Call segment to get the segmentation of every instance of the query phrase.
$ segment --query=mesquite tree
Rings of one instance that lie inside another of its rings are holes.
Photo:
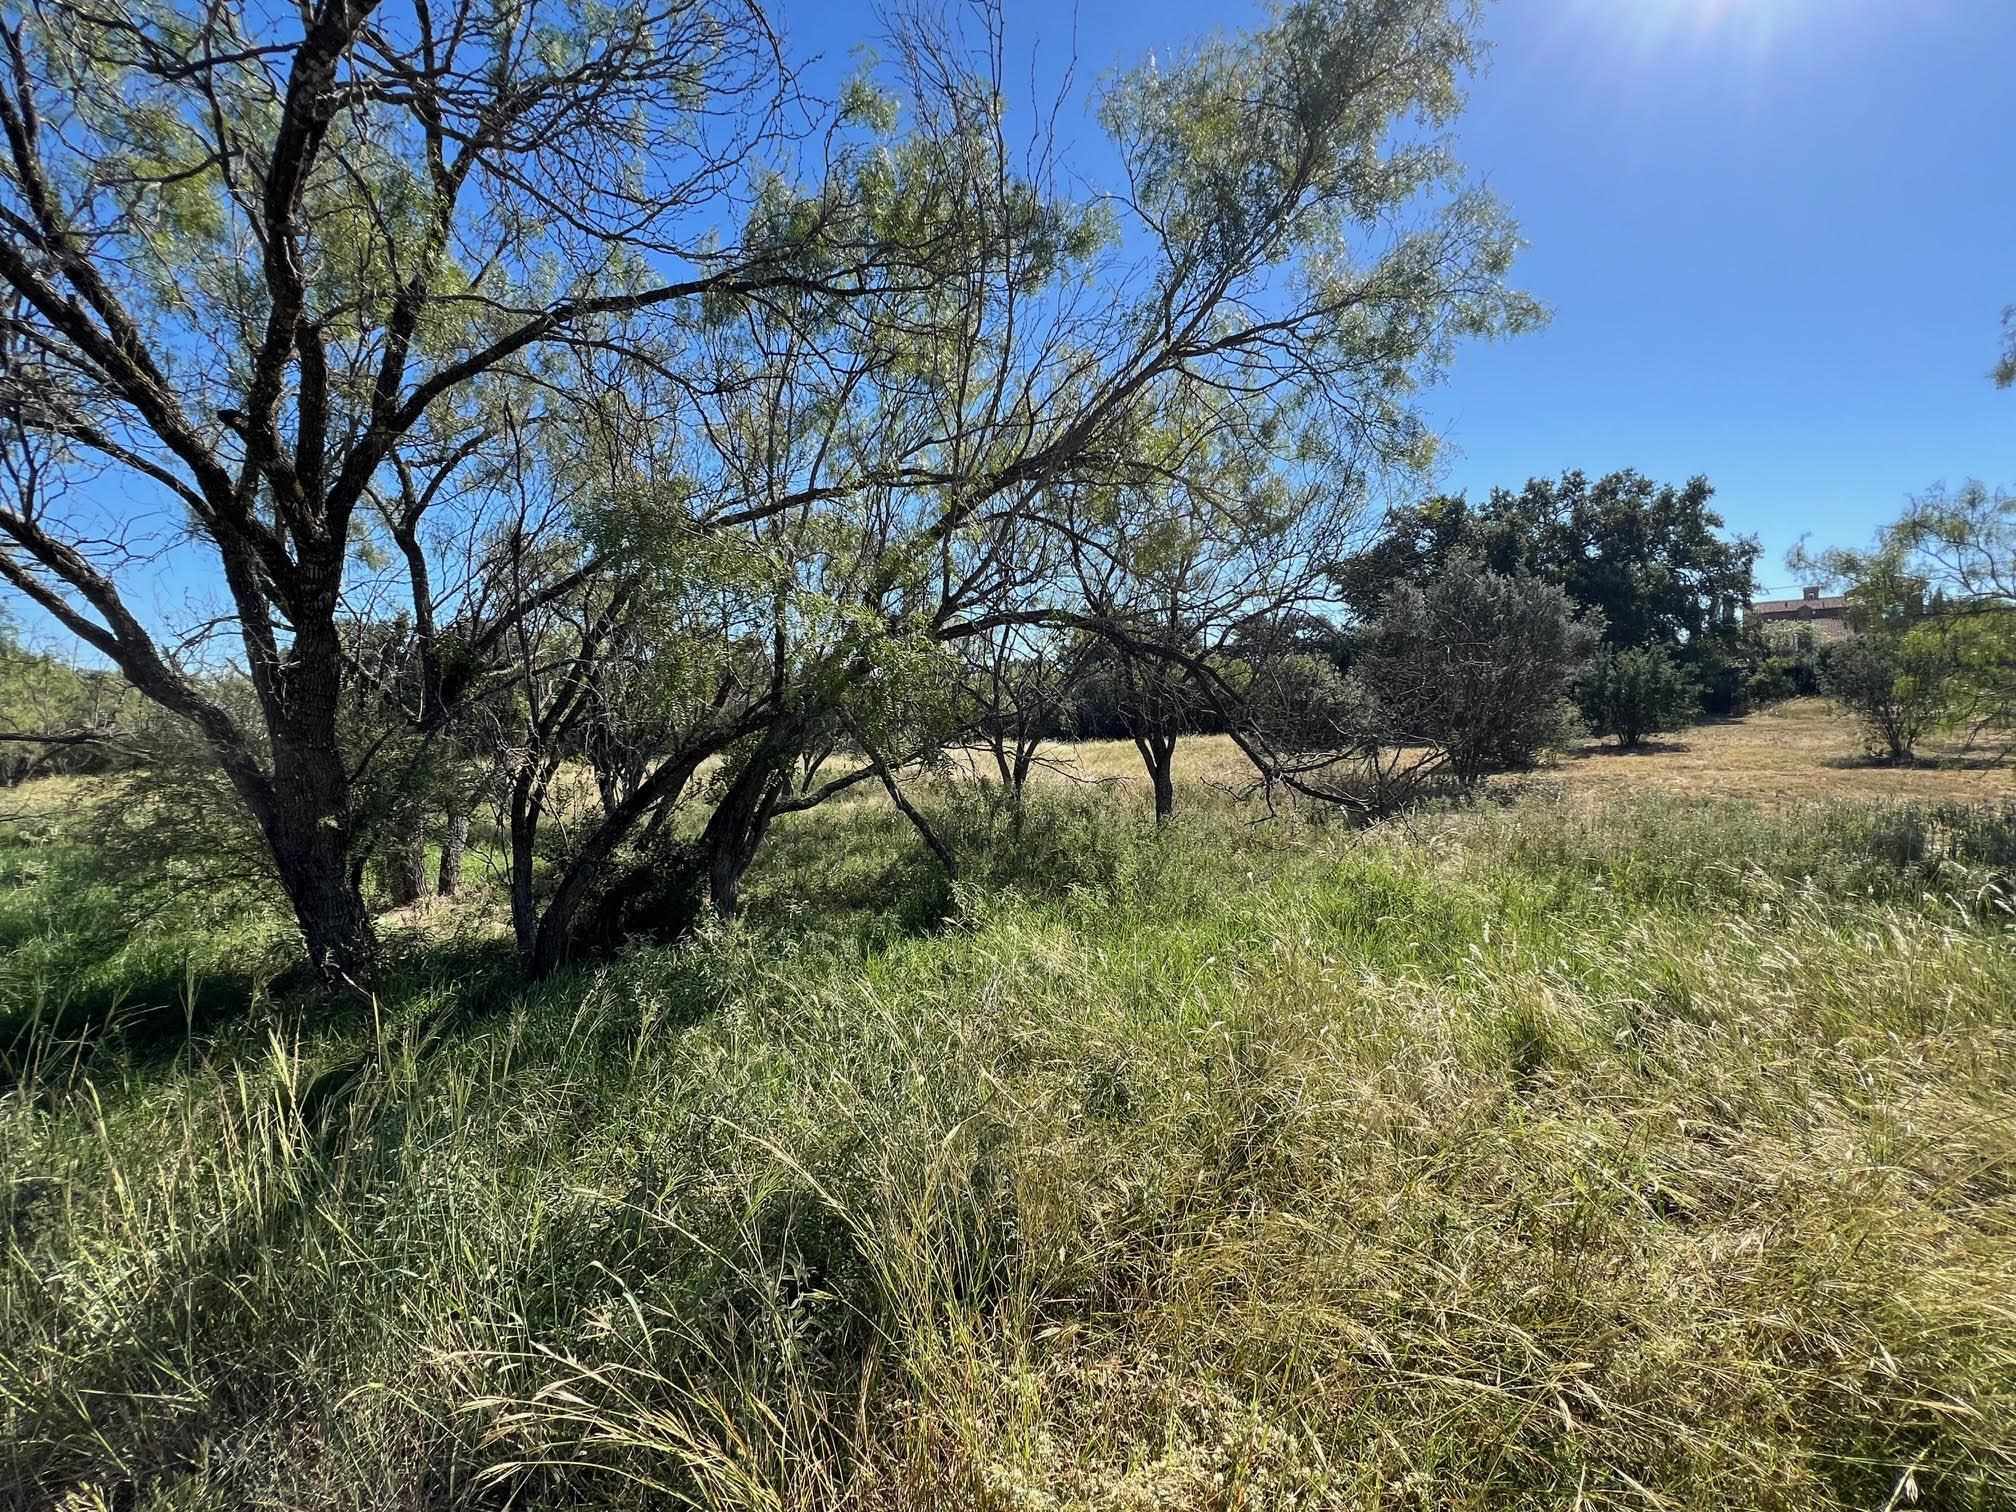
[[[127,572],[89,512],[22,491],[0,506],[0,573],[202,731],[268,843],[317,965],[354,976],[372,954],[357,878],[384,812],[365,785],[425,764],[425,746],[473,705],[515,731],[506,805],[523,805],[535,850],[560,764],[600,749],[615,709],[627,741],[604,802],[577,814],[548,879],[513,897],[527,967],[544,972],[668,873],[645,839],[680,804],[683,894],[638,906],[733,908],[742,875],[776,816],[893,769],[934,727],[952,645],[1012,625],[1095,634],[1177,665],[1192,652],[1117,595],[1094,602],[1068,555],[1112,546],[1110,500],[1201,563],[1181,580],[1225,624],[1247,580],[1276,612],[1297,578],[1315,582],[1367,475],[1428,458],[1408,396],[1461,336],[1517,329],[1535,310],[1504,284],[1515,236],[1436,139],[1475,55],[1473,7],[1444,0],[1304,0],[1257,30],[1118,77],[1099,102],[1125,178],[1109,192],[1072,197],[1043,126],[1013,139],[1000,15],[954,24],[921,7],[889,19],[888,64],[856,80],[798,154],[773,150],[805,115],[765,16],[728,0],[531,0],[512,6],[326,0],[289,24],[231,0],[131,17],[32,0],[9,20],[0,274],[14,293],[0,403],[60,474],[112,467],[155,488],[212,566],[259,710],[254,729],[219,707],[129,605]],[[401,595],[420,673],[403,734],[359,749],[343,739],[344,619]],[[837,741],[863,758],[831,777],[810,772]],[[1261,571],[1238,550],[1267,538],[1291,543]]]
[[[1912,650],[1919,680],[1931,676],[1940,654],[1950,662],[1950,674],[1937,677],[1946,703],[1941,716],[2007,756],[2016,724],[2016,494],[1972,480],[1950,490],[1942,484],[1910,499],[1900,518],[1883,528],[1872,549],[1794,550],[1787,564],[1805,574],[1842,585],[1851,599],[1850,622],[1862,635],[1896,638],[1910,633],[1920,644]]]
[[[8,167],[0,191],[0,277],[9,292],[0,406],[42,446],[50,473],[124,475],[102,498],[18,490],[0,510],[0,575],[122,670],[142,693],[199,727],[264,836],[316,967],[353,977],[370,971],[373,944],[357,881],[371,837],[356,795],[368,754],[344,748],[338,719],[346,678],[341,632],[350,556],[373,492],[412,482],[398,527],[411,540],[493,440],[485,384],[543,379],[573,348],[622,346],[624,317],[727,289],[750,295],[803,282],[805,269],[773,247],[726,244],[715,235],[718,203],[746,178],[745,160],[782,129],[789,84],[764,18],[748,6],[665,0],[615,7],[549,0],[509,6],[326,0],[293,12],[235,2],[120,8],[30,0],[6,16],[0,110]],[[216,581],[259,706],[255,728],[220,707],[134,605],[130,570],[140,523],[106,529],[112,499],[140,486],[163,506],[158,534],[186,531]],[[458,692],[434,647],[419,721],[439,725]],[[416,623],[456,591],[415,565],[410,590]],[[484,630],[500,637],[515,605]]]

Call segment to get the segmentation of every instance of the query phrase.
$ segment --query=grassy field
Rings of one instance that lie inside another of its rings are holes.
[[[1571,795],[1651,794],[1749,800],[1774,807],[1797,802],[1856,800],[1880,803],[1996,801],[2016,796],[2016,778],[2008,768],[1949,742],[1929,741],[1919,765],[1898,769],[1875,764],[1862,752],[1854,727],[1818,699],[1800,699],[1743,718],[1709,724],[1649,741],[1642,749],[1625,754],[1607,742],[1590,741],[1568,751],[1534,777],[1513,779],[1514,785],[1552,787]],[[1112,740],[1062,748],[1043,775],[1053,781],[1107,781],[1129,792],[1146,793],[1139,757],[1129,742]],[[1178,745],[1178,774],[1186,782],[1243,786],[1251,771],[1229,737],[1195,737]]]
[[[0,832],[0,1502],[77,1509],[610,1507],[1104,1509],[2004,1509],[2016,1505],[2016,823],[2008,775],[1957,764],[1896,771],[1853,766],[1850,731],[1799,705],[1632,757],[1576,754],[1500,802],[1359,831],[1305,813],[1262,824],[1210,784],[1224,750],[1191,742],[1178,822],[1156,835],[1124,786],[1049,782],[1021,824],[965,784],[929,796],[968,873],[951,895],[898,815],[867,798],[793,820],[752,876],[748,917],[731,930],[519,989],[486,936],[447,912],[396,939],[402,964],[374,1014],[329,1014],[270,990],[287,932],[271,915],[190,888],[136,922],[73,841],[89,787],[43,787]],[[1126,776],[1127,747],[1078,751],[1084,775]]]

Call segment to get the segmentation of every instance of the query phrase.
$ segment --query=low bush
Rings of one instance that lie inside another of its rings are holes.
[[[1593,734],[1614,737],[1621,749],[1636,749],[1652,734],[1681,728],[1698,716],[1701,708],[1700,689],[1662,648],[1611,649],[1606,647],[1593,659],[1580,684],[1580,706]]]
[[[1379,745],[1428,746],[1443,752],[1449,771],[1461,782],[1474,783],[1490,772],[1531,767],[1541,755],[1570,739],[1578,724],[1569,696],[1601,637],[1601,618],[1578,618],[1564,590],[1535,578],[1502,575],[1487,570],[1473,558],[1458,557],[1424,587],[1404,586],[1392,592],[1365,638],[1364,650],[1354,667],[1376,712]]]
[[[1915,759],[1917,744],[1952,719],[1957,666],[1952,648],[1933,625],[1904,630],[1872,628],[1826,648],[1820,664],[1821,685],[1831,701],[1858,721],[1867,751],[1881,759],[1897,764]]]

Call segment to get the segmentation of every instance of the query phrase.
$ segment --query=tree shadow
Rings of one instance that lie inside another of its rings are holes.
[[[899,816],[841,814],[839,826],[823,827],[816,812],[777,826],[767,838],[750,875],[743,916],[783,935],[848,941],[867,954],[899,939],[933,933],[957,913],[950,879]]]
[[[267,983],[250,971],[211,971],[198,975],[165,970],[115,984],[65,991],[58,1002],[34,1004],[0,1015],[0,1093],[13,1090],[32,1076],[39,1081],[55,1071],[67,1079],[82,1075],[114,1055],[141,1072],[157,1072],[184,1054],[196,1039],[221,1032],[248,1015],[265,994]]]
[[[513,1075],[551,1079],[550,1067],[604,1037],[629,1041],[637,1021],[619,1012],[586,1024],[563,1007],[586,1000],[588,981],[608,968],[601,962],[565,967],[540,984],[523,982],[506,941],[449,941],[396,965],[383,984],[388,1002],[430,997],[426,1011],[374,1024],[355,1054],[319,1070],[291,1093],[292,1129],[303,1141],[285,1180],[248,1187],[249,1201],[207,1233],[184,1267],[161,1267],[121,1317],[142,1370],[220,1383],[187,1412],[108,1415],[100,1429],[137,1470],[108,1484],[116,1505],[137,1505],[161,1468],[187,1465],[223,1435],[287,1429],[287,1404],[299,1405],[301,1432],[313,1434],[323,1402],[298,1393],[302,1316],[314,1316],[314,1302],[276,1316],[266,1300],[240,1283],[274,1252],[291,1253],[331,1201],[347,1201],[346,1190],[399,1191],[410,1125],[438,1082],[431,1070],[534,997],[547,1002],[541,1028],[513,1042]],[[604,1298],[594,1283],[610,1273],[696,1274],[707,1252],[670,1226],[637,1221],[650,1169],[641,1155],[637,1194],[581,1225],[551,1225],[494,1276],[487,1292],[496,1318],[531,1336],[560,1332]],[[440,1493],[441,1503],[477,1507],[521,1505],[524,1495],[564,1492],[568,1483],[534,1469],[493,1485],[479,1475],[494,1456],[477,1459],[472,1442],[422,1416],[415,1421],[416,1482]],[[681,1034],[704,1020],[717,1002],[717,985],[703,960],[669,951],[649,968],[674,1010],[653,1023],[653,1034]],[[86,1475],[103,1486],[105,1465],[71,1457],[66,1443],[46,1441],[38,1459],[20,1458],[9,1468],[54,1491]],[[271,998],[272,1009],[303,1025],[356,1017],[357,999],[303,986]],[[58,1199],[59,1184],[29,1179],[0,1208],[0,1236],[34,1222],[36,1207]],[[110,1402],[138,1389],[128,1370],[136,1355],[94,1361],[92,1391]],[[24,1425],[37,1404],[23,1402]]]
[[[207,1054],[214,1043],[264,1012],[291,1034],[341,1033],[362,1022],[368,998],[331,990],[298,957],[284,965],[272,961],[233,967],[207,966],[203,972],[167,967],[96,985],[57,981],[40,1001],[0,1012],[0,1093],[26,1082],[72,1084],[115,1061],[141,1076],[158,1075],[184,1056]],[[384,1003],[425,995],[460,1004],[457,1011],[481,1014],[522,986],[509,942],[470,935],[434,936],[401,929],[389,936],[387,970],[375,996]],[[118,941],[107,935],[104,956],[111,956]]]
[[[1611,742],[1584,744],[1573,753],[1574,759],[1581,760],[1596,758],[1645,757],[1686,753],[1694,749],[1690,742],[1679,740],[1646,739],[1633,746],[1621,746]]]
[[[1920,753],[1904,759],[1897,759],[1881,754],[1862,752],[1822,758],[1818,764],[1832,770],[1888,771],[1969,772],[1994,770],[2006,765],[2006,758],[1997,752],[1968,752]]]

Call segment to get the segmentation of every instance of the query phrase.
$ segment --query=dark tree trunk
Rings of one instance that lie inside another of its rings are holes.
[[[1150,776],[1153,788],[1155,815],[1158,826],[1170,820],[1174,813],[1173,758],[1177,742],[1176,735],[1152,734],[1135,738],[1135,743]]]
[[[949,879],[957,880],[958,872],[956,859],[950,848],[934,831],[925,817],[901,791],[892,778],[884,773],[883,782],[892,800],[921,838]]]
[[[389,837],[379,853],[389,902],[393,908],[412,906],[426,894],[425,858],[424,845],[419,833],[408,836]]]
[[[739,888],[767,831],[785,787],[786,775],[781,761],[752,760],[718,804],[701,836],[701,847],[706,858],[708,895],[718,916],[733,919],[739,905]]]
[[[346,833],[291,812],[284,817],[276,815],[267,832],[281,884],[294,911],[312,971],[325,980],[359,989],[369,987],[377,966],[377,946]]]
[[[442,846],[436,881],[436,895],[446,898],[456,896],[459,892],[463,876],[464,862],[472,816],[471,809],[458,799],[446,813]]]
[[[266,800],[265,812],[258,814],[283,888],[296,915],[312,970],[326,981],[361,990],[371,986],[378,964],[377,943],[362,892],[363,856],[352,801],[350,773],[336,733],[341,659],[333,624],[310,622],[299,628],[284,666],[268,678],[267,717],[272,736],[272,775],[264,793],[253,795],[239,782],[241,794]]]
[[[459,895],[464,875],[468,840],[475,812],[492,794],[505,773],[505,769],[494,761],[478,766],[463,767],[456,772],[444,808],[443,840],[435,887],[437,895],[448,898]]]
[[[558,964],[561,955],[556,950],[544,966],[538,965],[538,951],[547,920],[541,920],[533,898],[535,846],[541,806],[537,772],[529,763],[515,775],[510,792],[509,823],[511,853],[510,874],[510,899],[514,936],[521,959],[528,963],[528,974],[537,977]]]
[[[652,898],[680,899],[691,891],[684,873],[689,861],[675,863],[679,876],[662,878],[658,886],[648,886],[648,873],[666,860],[649,861],[626,877],[609,878],[610,861],[646,814],[668,811],[711,749],[699,748],[663,763],[607,816],[572,859],[541,910],[535,907],[532,889],[532,868],[540,802],[533,774],[522,775],[513,786],[511,808],[512,852],[511,887],[515,936],[526,974],[535,980],[547,976],[574,954],[592,912],[596,927],[586,931],[613,943],[634,911]],[[599,892],[607,906],[591,907]]]
[[[1018,751],[1013,765],[1010,791],[1014,827],[1019,832],[1025,815],[1024,796],[1037,747],[1034,742],[1023,745]]]

